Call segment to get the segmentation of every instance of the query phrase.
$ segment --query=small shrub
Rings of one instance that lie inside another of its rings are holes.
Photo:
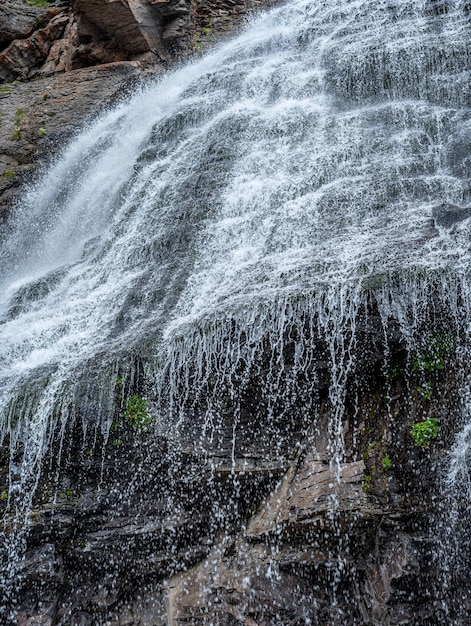
[[[440,428],[437,418],[428,418],[424,421],[412,424],[411,435],[415,446],[423,448],[429,448],[432,442],[437,438]]]
[[[431,381],[426,381],[424,385],[422,386],[418,386],[417,389],[418,393],[422,396],[422,398],[429,400],[431,399],[433,390],[433,386]]]
[[[368,474],[365,474],[363,480],[362,485],[362,489],[363,493],[367,494],[371,493],[372,485],[372,476]]]
[[[138,430],[144,429],[151,421],[151,417],[147,410],[147,403],[143,398],[137,395],[132,395],[127,399],[124,417],[125,421],[132,426],[133,429]]]
[[[454,341],[452,336],[443,333],[439,333],[431,338],[428,342],[424,343],[421,348],[416,354],[412,364],[412,370],[422,372],[426,371],[431,372],[443,369],[447,358],[451,352],[454,346]]]

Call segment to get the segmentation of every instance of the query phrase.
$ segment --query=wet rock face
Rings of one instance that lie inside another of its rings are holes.
[[[234,419],[229,413],[211,430],[195,409],[176,427],[152,425],[142,431],[125,424],[118,408],[108,440],[88,426],[86,439],[79,415],[62,441],[59,436],[45,462],[41,484],[30,520],[27,556],[18,582],[19,600],[17,611],[24,623],[162,625],[282,624],[287,626],[305,623],[341,626],[413,624],[468,623],[469,611],[458,598],[446,598],[450,613],[444,617],[440,540],[440,464],[458,423],[457,361],[450,348],[441,368],[430,372],[434,393],[424,398],[421,363],[426,363],[436,341],[424,326],[424,345],[409,355],[392,331],[386,359],[383,334],[370,312],[368,327],[357,346],[357,368],[350,373],[343,425],[344,456],[338,464],[332,457],[333,416],[321,359],[316,365],[318,387],[309,420],[292,425],[288,414],[273,427],[273,416],[258,414],[260,432],[268,430],[277,446],[270,448],[261,437],[258,449],[243,426],[236,433],[237,445],[233,447]],[[443,427],[428,448],[414,445],[410,423],[438,415]],[[453,593],[459,595],[466,585],[467,571],[465,563],[455,568]],[[146,372],[138,366],[140,373],[125,393],[144,393]],[[253,380],[254,397],[242,399],[246,410],[257,405],[257,379]],[[60,474],[56,463],[61,449]]]
[[[2,122],[0,126],[0,220],[6,215],[19,193],[21,182],[29,179],[32,173],[59,148],[72,133],[81,127],[85,118],[95,115],[106,106],[116,102],[127,94],[129,89],[142,79],[140,67],[136,62],[123,62],[97,66],[63,74],[59,74],[29,82],[10,85],[7,91],[0,95],[0,115]]]
[[[221,410],[209,428],[201,403],[178,424],[154,425],[143,431],[122,423],[118,408],[109,437],[104,439],[100,427],[85,429],[86,399],[63,437],[53,443],[28,523],[27,551],[17,583],[17,599],[9,624],[146,626],[151,625],[318,625],[471,624],[471,606],[467,605],[468,561],[465,557],[453,571],[448,614],[442,613],[440,536],[448,541],[440,526],[439,467],[457,427],[459,400],[457,396],[459,364],[449,354],[444,368],[426,375],[420,368],[422,354],[411,354],[392,331],[386,360],[383,327],[375,310],[358,322],[356,365],[349,377],[341,433],[345,451],[339,464],[332,460],[333,411],[329,399],[330,376],[325,346],[319,345],[319,358],[297,387],[303,390],[286,413],[279,406],[270,416],[261,398],[260,378],[269,367],[262,357],[246,386],[236,424],[230,393],[221,398]],[[37,10],[13,0],[0,6],[0,70],[8,80],[0,94],[0,211],[5,213],[18,194],[18,182],[42,159],[50,157],[85,120],[124,95],[147,72],[160,72],[168,60],[212,43],[215,34],[238,22],[251,4],[244,2],[131,1],[76,0]],[[413,445],[411,423],[439,417],[441,432],[428,449]],[[468,210],[450,206],[434,211],[436,225],[447,228],[470,216]],[[0,450],[0,493],[6,488],[9,449]],[[143,373],[126,394],[143,394],[146,385]],[[427,337],[438,322],[431,319],[422,332]],[[0,500],[2,514],[7,504]]]
[[[436,225],[445,228],[449,228],[471,217],[471,207],[462,207],[445,203],[444,203],[432,208],[432,214],[435,221]]]

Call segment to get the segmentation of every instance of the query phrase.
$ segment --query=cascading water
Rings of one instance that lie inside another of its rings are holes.
[[[336,0],[332,2],[296,0],[257,19],[236,38],[147,88],[94,123],[79,135],[21,201],[2,236],[0,295],[0,430],[8,468],[2,497],[6,508],[4,559],[10,559],[0,582],[5,590],[4,615],[12,614],[29,519],[47,463],[54,465],[59,486],[60,460],[67,430],[80,423],[81,441],[108,441],[119,411],[129,410],[129,398],[146,398],[145,420],[153,418],[146,431],[218,463],[214,450],[229,458],[233,476],[238,462],[257,453],[270,462],[289,459],[294,436],[301,433],[315,446],[320,403],[329,402],[327,462],[339,482],[346,457],[344,420],[351,376],[362,356],[358,344],[371,316],[378,322],[385,355],[392,336],[412,356],[430,329],[423,326],[434,322],[453,335],[456,350],[468,355],[471,309],[469,300],[470,246],[471,164],[470,5],[463,0]],[[469,460],[469,436],[462,435],[461,452],[454,456],[452,477],[463,476]],[[306,600],[302,623],[316,623],[314,604]],[[319,398],[320,378],[328,368],[327,400]],[[330,502],[333,516],[338,505],[335,494]]]

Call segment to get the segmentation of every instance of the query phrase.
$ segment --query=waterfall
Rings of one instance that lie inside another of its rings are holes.
[[[0,582],[7,589],[17,575],[27,524],[50,450],[60,458],[66,431],[79,423],[83,440],[110,441],[118,404],[124,410],[128,398],[145,396],[146,410],[155,432],[209,457],[214,449],[228,450],[233,467],[257,445],[270,460],[287,459],[292,439],[278,439],[280,425],[314,439],[320,371],[328,370],[329,462],[337,478],[346,455],[344,421],[349,378],[361,359],[359,337],[368,332],[368,314],[375,319],[386,355],[392,336],[410,355],[436,330],[454,334],[457,352],[469,350],[470,298],[471,173],[470,8],[465,0],[294,0],[252,20],[237,37],[152,83],[86,127],[42,173],[20,201],[0,238],[0,436],[7,459],[4,490],[7,524],[17,529],[5,539],[10,565]],[[469,460],[469,424],[463,409],[461,436],[450,476],[461,477]],[[469,373],[469,363],[462,357],[463,381]]]

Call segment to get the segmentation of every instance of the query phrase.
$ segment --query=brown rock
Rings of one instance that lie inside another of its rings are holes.
[[[108,2],[104,0],[74,0],[72,5],[77,14],[100,30],[121,49],[130,55],[138,55],[148,51],[157,45],[155,40],[159,39],[158,25],[153,22],[149,13],[147,3],[140,1],[122,2],[118,0],[112,0]]]
[[[134,81],[138,81],[141,75],[140,65],[136,62],[126,62],[101,65],[96,67],[80,69],[66,73],[11,86],[11,92],[0,100],[0,184],[0,215],[8,210],[26,173],[32,169],[30,163],[34,160],[36,164],[43,157],[51,155],[56,149],[71,133],[82,125],[85,118],[93,115],[124,93]]]
[[[7,44],[15,39],[24,38],[28,37],[38,27],[38,23],[43,22],[48,13],[48,8],[33,7],[20,0],[4,0],[0,6],[0,50]]]
[[[60,38],[69,22],[69,17],[63,14],[59,14],[51,19],[45,27],[36,31],[28,39],[17,39],[11,43],[5,51],[0,56],[0,80],[13,80],[17,78],[27,79],[33,77],[37,72],[39,67],[46,59],[52,46],[53,42]]]
[[[298,467],[294,465],[287,474],[276,490],[263,506],[259,512],[251,521],[247,531],[249,536],[255,536],[274,531],[281,524],[302,524],[319,519],[319,515],[324,515],[333,508],[339,512],[354,510],[372,512],[371,505],[362,490],[365,466],[363,461],[343,464],[338,468],[328,464],[321,460],[317,460],[308,454],[305,459]]]

